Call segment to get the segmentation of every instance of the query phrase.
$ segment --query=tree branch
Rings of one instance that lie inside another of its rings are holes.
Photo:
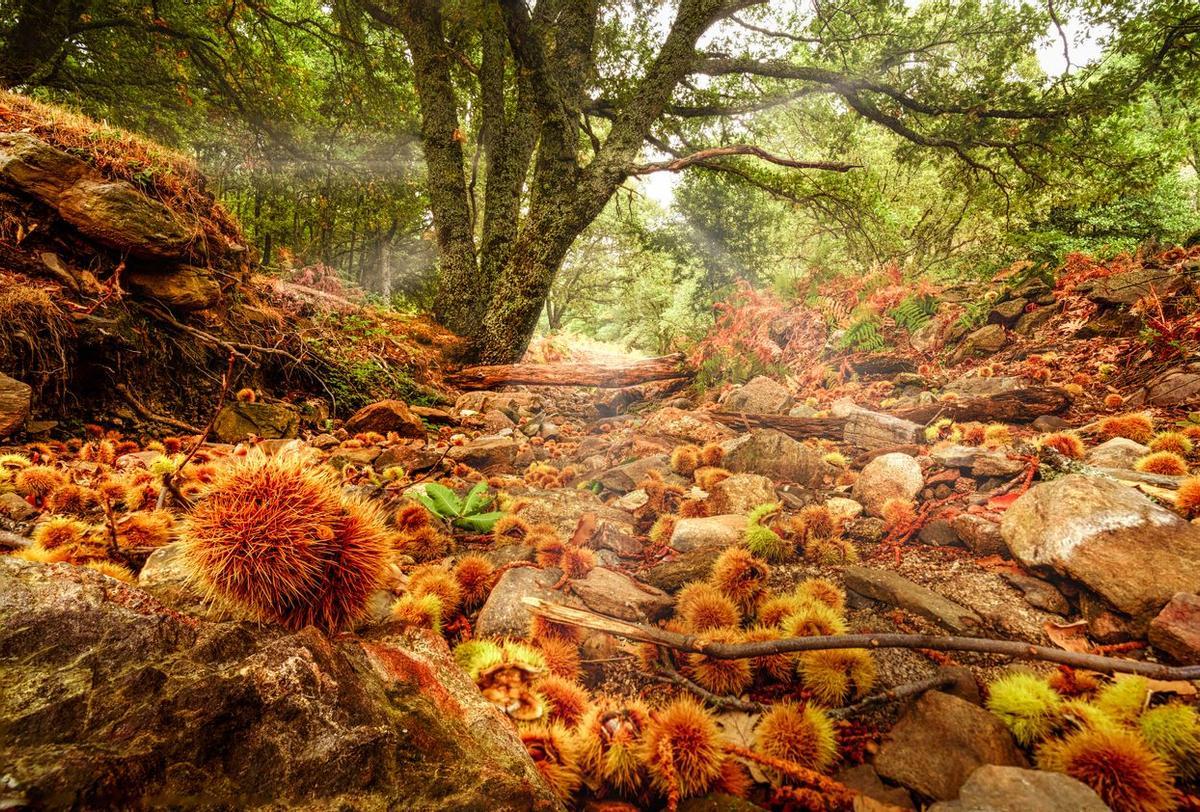
[[[941,651],[964,651],[1046,661],[1106,673],[1130,673],[1163,680],[1200,680],[1200,665],[1177,667],[1105,656],[1080,653],[1020,642],[979,638],[910,634],[856,634],[781,638],[776,640],[740,643],[715,643],[701,635],[681,634],[654,627],[619,620],[588,611],[551,603],[527,596],[523,601],[532,613],[556,622],[600,631],[689,653],[700,653],[716,659],[745,659],[786,653],[851,648],[874,650],[883,648],[926,649]]]
[[[827,161],[799,161],[772,154],[757,146],[743,144],[709,148],[669,161],[641,165],[631,168],[630,175],[644,175],[662,171],[676,172],[698,164],[707,162],[711,159],[731,155],[749,155],[774,164],[791,168],[806,169],[816,169],[839,172],[847,172],[862,165]]]

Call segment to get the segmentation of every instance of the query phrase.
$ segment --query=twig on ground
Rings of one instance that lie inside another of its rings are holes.
[[[732,710],[750,713],[760,713],[765,711],[769,708],[762,703],[714,694],[691,680],[679,672],[670,661],[669,654],[661,647],[658,666],[660,673],[655,677],[661,681],[670,683],[684,688],[715,707],[725,710]]]
[[[827,714],[836,719],[843,719],[877,706],[905,699],[909,697],[919,695],[931,690],[937,690],[954,684],[956,680],[953,675],[943,673],[935,675],[926,679],[900,685],[888,690],[867,697],[852,705],[831,710]]]
[[[628,622],[526,596],[522,601],[534,613],[556,622],[598,630],[635,640],[686,652],[699,653],[718,659],[743,659],[795,652],[851,648],[874,649],[891,648],[965,651],[1052,662],[1105,673],[1130,673],[1163,680],[1200,680],[1200,665],[1174,666],[1074,652],[1015,641],[965,637],[910,634],[858,634],[783,638],[775,640],[738,643],[716,643],[700,635],[681,634],[654,627]]]

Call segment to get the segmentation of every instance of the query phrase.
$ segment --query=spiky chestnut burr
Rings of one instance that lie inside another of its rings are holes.
[[[343,493],[337,472],[294,453],[268,457],[258,452],[231,459],[220,466],[205,498],[197,504],[184,525],[183,550],[197,578],[212,595],[256,617],[296,630],[311,625],[327,630],[344,629],[363,615],[369,598],[381,580],[392,552],[391,536],[377,507]]]

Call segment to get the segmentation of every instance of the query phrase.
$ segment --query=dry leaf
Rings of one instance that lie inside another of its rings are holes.
[[[735,711],[730,711],[718,715],[716,719],[722,739],[734,745],[747,749],[754,749],[755,741],[755,727],[761,715]],[[746,765],[755,781],[763,783],[770,783],[769,779],[762,771],[757,763],[749,762]]]
[[[1043,627],[1050,640],[1057,646],[1065,650],[1080,653],[1088,653],[1093,646],[1086,636],[1087,621],[1082,620],[1071,623],[1063,624],[1048,620]]]

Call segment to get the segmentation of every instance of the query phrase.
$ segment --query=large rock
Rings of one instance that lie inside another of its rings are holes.
[[[722,480],[710,489],[709,504],[715,514],[744,514],[765,503],[772,503],[777,499],[773,481],[769,478],[758,474],[739,473]]]
[[[651,471],[656,471],[661,474],[669,472],[669,461],[667,455],[657,454],[632,460],[610,468],[598,474],[594,479],[606,489],[623,494],[635,490]]]
[[[363,433],[372,432],[383,434],[394,432],[405,438],[425,438],[425,428],[422,420],[412,413],[405,402],[393,399],[386,399],[365,406],[346,421],[345,428],[352,433]]]
[[[720,401],[725,410],[761,414],[785,414],[791,406],[793,399],[786,387],[769,377],[761,375],[754,378],[744,385],[729,392]]]
[[[626,574],[603,567],[595,567],[583,578],[572,581],[571,589],[589,609],[601,614],[633,622],[646,623],[661,619],[669,614],[675,601],[665,592],[654,587],[640,584]]]
[[[132,256],[149,260],[169,260],[182,258],[195,235],[170,209],[145,195],[125,181],[83,180],[70,188],[58,199],[57,206],[60,216],[86,236],[102,244],[121,250],[127,250]]]
[[[852,496],[863,505],[867,514],[880,517],[884,506],[890,499],[913,500],[925,484],[920,466],[914,458],[902,453],[888,453],[871,460],[862,470],[852,489]]]
[[[447,455],[449,459],[485,472],[510,466],[516,456],[518,449],[516,441],[510,436],[484,436],[476,439],[462,446],[451,446]]]
[[[1200,662],[1200,596],[1195,593],[1177,593],[1150,624],[1148,637],[1151,644],[1181,663],[1193,663]]]
[[[0,373],[0,438],[9,436],[22,428],[30,415],[32,394],[32,390],[29,385]]]
[[[1178,406],[1200,402],[1200,370],[1179,368],[1170,370],[1150,382],[1146,392],[1146,402],[1155,406]]]
[[[1073,474],[1039,484],[1015,501],[1002,518],[1001,531],[1012,556],[1024,566],[1052,570],[1084,585],[1118,610],[1137,619],[1150,619],[1178,592],[1196,591],[1200,570],[1200,527],[1190,524],[1173,512],[1161,507],[1136,490],[1113,480]]]
[[[731,471],[764,475],[780,481],[788,481],[811,487],[822,484],[827,467],[822,461],[820,452],[774,429],[757,429],[722,444],[725,452],[721,465]]]
[[[998,717],[963,699],[937,691],[929,691],[920,697],[896,725],[876,756],[875,767],[880,775],[936,800],[950,800],[957,797],[962,786],[977,768],[987,764],[1006,766],[1025,767],[1027,763],[1008,730]]]
[[[1183,277],[1176,269],[1141,267],[1123,272],[1097,278],[1080,287],[1081,291],[1087,291],[1090,299],[1106,304],[1131,305],[1154,292],[1161,297],[1168,297],[1181,290],[1187,284]]]
[[[217,808],[550,810],[560,808],[508,723],[455,664],[443,639],[429,632],[383,627],[369,637],[328,636],[312,628],[293,633],[262,624],[212,623],[171,612],[145,592],[86,569],[0,558],[0,749],[6,805],[34,808]]]
[[[1007,335],[1004,327],[998,324],[988,324],[968,334],[960,343],[950,358],[950,363],[957,363],[972,357],[992,354],[1002,349],[1007,342]]]
[[[26,133],[0,133],[0,181],[56,209],[60,217],[92,240],[129,253],[132,257],[155,260],[182,259],[196,234],[166,206],[150,198],[126,181],[109,181],[83,161]]]
[[[265,439],[294,438],[298,435],[299,419],[295,410],[289,406],[280,404],[238,401],[223,407],[218,414],[213,426],[213,434],[220,442],[233,443],[246,439],[251,435]]]
[[[1096,446],[1088,451],[1086,457],[1086,462],[1092,465],[1103,468],[1133,469],[1136,461],[1151,451],[1148,447],[1129,439],[1122,437],[1114,437]]]
[[[736,514],[694,518],[683,518],[676,522],[670,541],[670,547],[680,552],[706,548],[720,550],[737,543],[741,540],[748,522],[745,514]]]
[[[527,637],[532,616],[523,602],[525,597],[534,597],[553,603],[562,603],[578,608],[584,608],[577,598],[552,588],[562,576],[562,570],[555,568],[520,567],[503,572],[477,616],[475,631],[479,637]]]
[[[220,286],[215,277],[205,269],[190,265],[181,265],[163,270],[142,268],[130,269],[121,280],[127,283],[131,289],[141,297],[154,299],[174,310],[191,311],[209,308],[217,304],[221,296]]]
[[[846,566],[843,571],[844,581],[846,589],[865,597],[904,609],[938,624],[957,634],[963,634],[982,627],[982,618],[975,612],[954,602],[947,598],[892,571],[859,566]]]
[[[1064,774],[1009,766],[985,765],[976,769],[962,786],[957,800],[934,803],[927,812],[1065,812],[1108,812],[1109,808],[1091,788],[1079,781]]]

